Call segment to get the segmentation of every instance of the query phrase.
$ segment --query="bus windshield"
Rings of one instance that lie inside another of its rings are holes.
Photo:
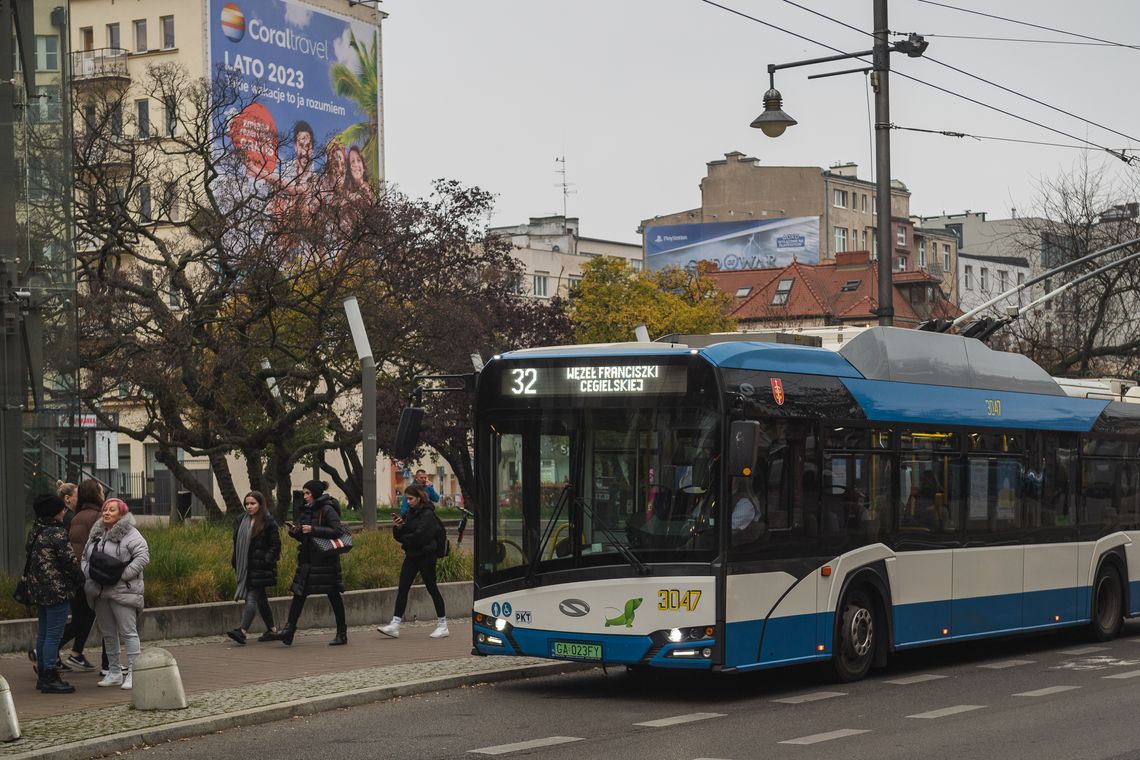
[[[492,501],[480,516],[478,573],[483,583],[554,570],[605,565],[630,565],[644,569],[641,563],[708,561],[716,550],[716,502],[720,441],[717,414],[709,409],[661,406],[501,412],[489,417],[482,427],[488,453],[484,463]]]

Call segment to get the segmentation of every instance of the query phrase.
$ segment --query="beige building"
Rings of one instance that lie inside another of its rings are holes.
[[[642,245],[579,236],[579,218],[559,216],[530,218],[527,224],[492,228],[491,233],[510,237],[516,256],[526,269],[523,280],[518,286],[518,293],[539,298],[548,298],[556,295],[567,296],[570,290],[582,277],[582,266],[593,257],[608,256],[625,260],[636,270],[641,270],[643,263]]]
[[[111,116],[112,129],[120,129],[125,139],[160,139],[173,135],[187,106],[170,97],[158,99],[142,91],[149,66],[174,63],[184,68],[192,78],[212,76],[206,29],[210,28],[209,0],[71,0],[70,11],[72,90],[78,118],[101,119],[108,103],[122,102]],[[168,470],[155,458],[158,445],[99,429],[93,415],[83,415],[87,442],[85,460],[95,467],[95,473],[135,506],[163,514],[171,507],[178,487]],[[379,180],[384,178],[381,22],[386,15],[373,6],[339,0],[287,0],[287,13],[304,22],[314,9],[377,27],[378,126],[377,131]],[[178,192],[193,192],[192,188],[144,188],[127,201],[134,212],[147,217],[162,204],[163,216],[179,222],[176,197]],[[390,500],[401,479],[392,461],[378,459],[377,490],[381,502]],[[178,452],[179,461],[221,495],[207,461]],[[104,400],[104,409],[118,416],[122,423],[131,426],[131,417],[142,414],[136,404],[125,398]],[[458,488],[446,467],[428,463],[426,467],[443,494],[453,494]],[[231,456],[230,469],[236,491],[243,493],[250,487],[244,463]],[[312,477],[311,471],[296,468],[293,475],[294,485]],[[254,34],[253,13],[243,19],[243,28]],[[335,468],[339,463],[332,452],[329,461]]]

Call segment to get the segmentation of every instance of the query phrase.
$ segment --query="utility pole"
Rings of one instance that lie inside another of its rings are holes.
[[[873,13],[873,69],[870,76],[875,95],[876,203],[878,214],[876,233],[878,252],[878,316],[880,326],[893,326],[893,245],[892,234],[889,89],[890,47],[888,37],[887,0],[874,0]]]

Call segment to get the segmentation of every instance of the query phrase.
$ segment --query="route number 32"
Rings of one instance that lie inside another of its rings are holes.
[[[686,610],[691,612],[696,609],[702,592],[698,590],[660,589],[658,593],[658,610],[671,611]]]
[[[512,380],[511,391],[514,395],[532,395],[537,393],[534,387],[537,380],[537,370],[534,368],[526,368],[522,369],[511,369]]]

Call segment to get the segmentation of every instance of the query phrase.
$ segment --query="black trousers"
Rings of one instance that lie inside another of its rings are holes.
[[[342,632],[347,631],[344,603],[340,592],[333,591],[327,594],[335,618],[337,631]],[[308,596],[294,594],[288,614],[288,625],[295,630]]]
[[[402,618],[405,611],[409,592],[417,574],[421,576],[424,584],[433,601],[437,617],[445,617],[444,601],[438,587],[436,577],[436,556],[429,556],[412,557],[405,555],[400,574],[394,616]]]
[[[65,627],[60,644],[61,651],[67,642],[74,640],[72,651],[78,654],[82,654],[88,637],[95,621],[95,611],[89,606],[84,589],[80,588],[73,596],[70,603],[71,619]]]

